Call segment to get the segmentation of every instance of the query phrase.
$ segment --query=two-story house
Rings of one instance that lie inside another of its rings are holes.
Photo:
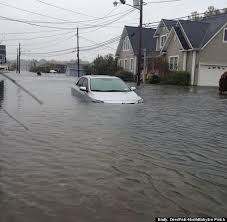
[[[0,70],[4,70],[8,69],[8,66],[6,64],[6,46],[4,45],[0,45]]]
[[[116,52],[116,56],[118,59],[118,65],[124,69],[124,70],[129,71],[136,75],[137,71],[137,61],[139,49],[139,27],[137,27],[125,26],[119,42],[118,47]],[[141,69],[143,69],[144,63],[144,55],[148,56],[155,52],[156,50],[156,45],[155,40],[153,37],[156,30],[151,28],[143,28],[142,31],[142,54]]]
[[[4,45],[0,45],[0,64],[5,64],[6,62],[6,46]]]
[[[217,86],[221,75],[227,70],[227,14],[219,14],[221,15],[211,16],[194,21],[188,20],[180,20],[175,23],[168,23],[169,26],[165,24],[165,20],[162,20],[154,36],[157,40],[156,48],[169,64],[169,69],[175,71],[173,70],[187,71],[191,73],[191,85],[210,86]]]

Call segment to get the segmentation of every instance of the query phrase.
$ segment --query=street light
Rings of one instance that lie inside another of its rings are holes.
[[[134,5],[127,4],[126,1],[127,0],[120,0],[120,2],[117,1],[113,2],[114,6],[117,6],[119,3],[124,4],[137,9],[140,11],[140,15],[139,32],[139,40],[138,38],[139,43],[138,46],[139,44],[137,63],[137,86],[140,86],[141,72],[141,63],[142,51],[141,53],[142,47],[142,32],[143,16],[143,4],[144,4],[143,0],[133,0],[134,4]],[[139,6],[138,4],[139,2]]]

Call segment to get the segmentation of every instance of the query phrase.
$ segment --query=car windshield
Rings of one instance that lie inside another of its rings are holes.
[[[102,92],[129,92],[130,90],[128,86],[120,79],[108,78],[93,78],[95,79],[91,79],[90,84],[91,91]]]

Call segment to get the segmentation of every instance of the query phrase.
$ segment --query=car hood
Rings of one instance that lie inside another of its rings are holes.
[[[95,100],[103,101],[105,103],[137,103],[139,99],[140,101],[141,99],[142,98],[138,96],[135,92],[131,91],[129,92],[91,92],[91,98]]]

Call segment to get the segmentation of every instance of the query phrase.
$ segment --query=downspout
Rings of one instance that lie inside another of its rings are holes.
[[[184,51],[183,54],[183,71],[186,71],[187,69],[187,51]]]
[[[138,56],[134,55],[134,75],[136,78],[137,68],[137,57]]]
[[[143,83],[145,83],[145,77],[147,73],[147,51],[148,50],[144,49],[144,62],[143,75]]]
[[[196,58],[197,52],[195,51],[193,51],[192,64],[191,80],[191,85],[194,86],[195,84],[195,74],[196,62]]]

